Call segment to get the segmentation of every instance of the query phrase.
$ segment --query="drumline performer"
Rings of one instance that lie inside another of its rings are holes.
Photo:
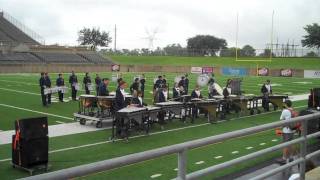
[[[71,86],[72,94],[72,100],[76,101],[76,98],[78,87],[75,86],[78,86],[78,82],[77,77],[74,72],[73,70],[72,73],[70,77],[69,78],[69,82]]]
[[[46,88],[51,88],[51,81],[49,76],[47,72],[45,74],[45,84]],[[51,104],[51,93],[48,93],[47,96],[47,104]]]
[[[45,81],[45,76],[44,72],[41,72],[41,76],[39,80],[39,84],[41,89],[41,94],[42,104],[43,106],[47,106],[47,97],[44,93],[44,89],[46,88]]]
[[[86,71],[85,76],[83,79],[83,83],[85,87],[85,92],[86,94],[90,94],[90,91],[89,86],[91,86],[91,76],[90,78],[88,71],[87,73]]]
[[[66,84],[64,84],[64,80],[61,73],[58,75],[58,77],[56,81],[56,86],[58,87],[62,87]],[[64,94],[61,89],[58,91],[59,101],[62,102],[63,102],[63,96]]]
[[[109,85],[109,78],[105,78],[101,81],[100,82],[98,89],[98,96],[109,96],[108,83]]]
[[[133,91],[138,91],[139,89],[139,78],[135,78],[134,82],[131,84],[130,89],[131,95],[135,92]]]
[[[263,84],[261,88],[261,93],[263,94],[262,101],[262,107],[263,107],[265,111],[269,111],[269,95],[272,94],[272,88],[270,80],[267,80],[266,83]]]
[[[115,111],[118,111],[126,107],[127,107],[127,105],[125,99],[125,89],[127,85],[126,82],[122,81],[120,81],[119,84],[119,86],[116,91],[115,104]],[[116,134],[119,136],[124,137],[128,137],[127,134],[127,127],[125,127],[124,120],[122,119],[116,119],[116,124],[117,130]]]
[[[194,99],[192,98],[197,98],[201,99],[204,97],[202,97],[200,89],[198,85],[197,84],[195,88],[191,93],[191,98]],[[192,113],[193,117],[196,117],[197,119],[198,115],[198,108],[192,108]],[[193,124],[193,121],[192,122]]]
[[[139,83],[140,81],[140,89],[142,93],[142,98],[144,98],[145,83],[146,82],[145,77],[144,73],[143,75],[142,73],[142,78],[141,76]]]
[[[101,82],[101,78],[100,78],[99,74],[96,74],[95,82],[96,88],[96,94],[98,95],[99,90],[99,86]]]

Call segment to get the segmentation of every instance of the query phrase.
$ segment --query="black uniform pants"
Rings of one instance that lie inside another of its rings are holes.
[[[44,93],[44,88],[41,88],[41,95],[42,101],[42,105],[45,106],[47,105],[47,97]]]
[[[72,88],[72,99],[75,100],[76,100],[76,97],[77,91],[73,85]]]
[[[262,107],[263,107],[265,111],[269,111],[269,101],[270,103],[268,96],[263,96],[262,101]]]
[[[90,94],[90,90],[89,90],[87,85],[85,85],[85,92],[86,94]]]
[[[51,104],[51,93],[49,94],[47,94],[47,98],[48,104]]]
[[[63,102],[63,93],[60,91],[58,91],[59,101],[62,102]]]

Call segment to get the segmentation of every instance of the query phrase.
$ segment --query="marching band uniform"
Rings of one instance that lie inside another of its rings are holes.
[[[122,90],[120,86],[116,91],[115,104],[115,110],[117,111],[126,107],[127,105],[125,99],[125,93],[123,88]]]
[[[208,94],[210,99],[214,97],[213,96],[219,95],[218,94],[218,93],[215,86],[214,80],[212,77],[209,81],[208,90]]]
[[[185,77],[181,77],[181,79],[178,84],[179,88],[180,87],[182,86],[184,91],[182,91],[184,92],[180,94],[182,95],[186,95],[186,90],[185,92],[186,88],[186,84]]]
[[[267,83],[263,84],[261,88],[261,93],[263,94],[262,103],[262,107],[263,107],[265,111],[269,111],[269,95],[272,94],[272,88],[269,80],[267,80]]]
[[[180,91],[179,87],[174,87],[173,90],[173,99],[176,99],[180,97]]]
[[[163,87],[164,83],[164,82],[161,76],[159,76],[157,81],[156,82],[154,86],[154,90],[155,89]]]
[[[140,89],[142,93],[142,98],[144,98],[145,82],[146,82],[146,81],[144,77],[144,75],[140,80]]]
[[[194,98],[201,98],[199,99],[203,98],[201,94],[201,91],[200,90],[196,88],[196,89],[192,91],[191,96],[192,100]],[[198,109],[199,108],[195,107],[193,108],[192,109],[192,116],[194,117],[198,117]],[[193,124],[193,119],[192,122]]]
[[[139,80],[137,77],[134,82],[131,84],[130,89],[131,94],[133,94],[134,91],[138,91],[139,89]]]
[[[125,93],[124,88],[120,87],[125,84],[122,80],[120,83],[119,81],[119,86],[117,90],[116,89],[115,106],[115,111],[118,111],[126,107],[127,105],[125,99]],[[116,126],[117,130],[116,131],[118,136],[125,137],[129,136],[128,135],[128,128],[124,123],[124,119],[122,118],[118,119],[116,119]]]
[[[46,88],[51,88],[51,82],[50,78],[46,72],[45,77],[45,84]],[[51,104],[51,93],[48,93],[47,96],[47,103],[50,104]]]
[[[69,78],[69,83],[71,84],[72,94],[72,99],[75,100],[76,100],[76,96],[77,92],[76,87],[75,87],[78,82],[77,77],[74,73],[73,71],[72,74]]]
[[[83,84],[85,85],[85,90],[86,94],[90,94],[89,86],[91,83],[91,79],[89,75],[88,74],[87,72],[83,80]]]
[[[45,80],[44,73],[41,73],[41,76],[39,80],[39,84],[41,89],[41,91],[42,105],[45,106],[47,106],[47,98],[45,94],[44,95],[44,90],[46,86],[45,85]]]
[[[135,105],[137,105],[137,107],[142,107],[147,105],[148,104],[144,103],[142,97],[138,97],[140,96],[132,98],[132,102],[131,103]]]
[[[96,91],[97,96],[98,95],[100,83],[101,83],[101,79],[97,73],[96,79],[95,77]]]
[[[185,94],[188,94],[188,92],[189,80],[187,74],[185,77],[185,87],[184,88]]]
[[[167,91],[165,89],[161,89],[158,95],[158,103],[162,102],[166,102],[167,100]],[[163,126],[163,124],[165,124],[164,118],[165,120],[166,111],[160,111],[158,114],[158,121],[161,126],[161,129],[165,128]]]
[[[109,91],[106,84],[102,81],[101,81],[98,88],[98,96],[109,96]]]
[[[64,79],[60,76],[62,75],[60,73],[59,76],[56,81],[56,85],[57,87],[61,87],[65,85],[64,83]],[[63,94],[61,90],[58,91],[59,101],[62,102],[63,102]]]

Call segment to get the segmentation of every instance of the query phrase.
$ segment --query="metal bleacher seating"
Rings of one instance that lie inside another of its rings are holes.
[[[0,32],[1,40],[6,38],[8,40],[16,42],[21,42],[29,44],[33,44],[38,45],[39,43],[30,37],[15,26],[12,24],[2,16],[0,16]]]
[[[33,54],[46,63],[67,63],[65,64],[72,63],[86,63],[84,64],[90,63],[85,59],[78,55],[73,53],[55,52],[34,52],[31,54]]]
[[[90,62],[94,63],[95,64],[113,64],[113,62],[112,61],[108,59],[103,57],[97,53],[93,52],[80,52],[82,53],[77,53],[77,54]]]
[[[36,57],[29,53],[18,52],[20,53],[15,53],[1,54],[0,52],[0,63],[3,64],[19,64],[36,63],[41,63],[41,61]]]

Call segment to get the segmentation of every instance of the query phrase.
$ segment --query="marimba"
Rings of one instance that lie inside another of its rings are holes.
[[[217,121],[217,111],[219,107],[220,103],[220,101],[215,99],[210,99],[204,100],[197,98],[193,98],[195,99],[191,99],[191,103],[192,102],[194,106],[193,108],[201,108],[207,111],[208,113],[208,122],[213,123]],[[195,115],[193,113],[192,118],[192,122],[193,120]]]
[[[184,104],[180,102],[172,101],[169,101],[165,102],[158,103],[154,104],[158,107],[160,107],[162,111],[164,111],[172,113],[175,115],[180,115],[181,117],[181,110],[184,108]]]
[[[114,132],[116,128],[117,134],[125,138],[128,138],[129,134],[128,132],[131,127],[131,124],[138,123],[139,126],[142,127],[148,132],[148,127],[150,126],[145,127],[144,124],[145,116],[147,112],[147,108],[143,107],[127,107],[120,110],[115,113],[115,118],[114,122],[112,126],[112,139],[116,138],[115,137],[115,133]]]

